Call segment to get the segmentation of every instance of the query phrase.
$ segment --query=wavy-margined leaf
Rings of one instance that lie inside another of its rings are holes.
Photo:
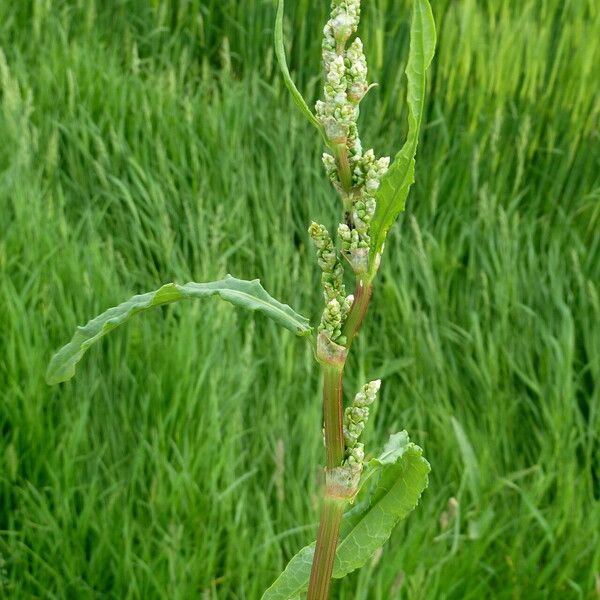
[[[365,564],[390,536],[396,524],[415,508],[422,493],[428,483],[429,464],[422,454],[421,448],[410,441],[406,430],[391,436],[381,456],[368,462],[364,478],[377,480],[370,498],[345,514],[342,523],[333,571],[333,578],[341,578]],[[262,600],[295,600],[301,598],[307,589],[315,547],[314,543],[299,551],[291,560],[281,575],[263,595]]]
[[[76,366],[90,346],[112,330],[129,320],[133,316],[154,307],[188,299],[203,298],[216,295],[233,304],[254,311],[261,312],[285,328],[299,335],[308,335],[312,331],[308,319],[298,314],[288,306],[277,301],[266,292],[258,279],[250,281],[237,279],[229,275],[222,280],[204,283],[191,282],[183,285],[173,283],[167,284],[155,291],[134,296],[129,300],[115,307],[109,309],[83,326],[78,328],[70,342],[58,351],[51,360],[46,375],[46,380],[51,385],[69,380],[74,376]]]
[[[415,158],[423,113],[425,93],[426,72],[434,56],[436,40],[435,24],[428,0],[414,0],[413,5],[409,56],[406,71],[407,78],[408,132],[406,142],[396,156],[393,163],[383,178],[376,196],[377,206],[370,228],[371,242],[370,262],[372,273],[376,267],[376,255],[381,254],[388,231],[398,216],[404,210],[407,197],[414,179],[415,169]]]
[[[286,60],[283,35],[284,0],[279,0],[277,9],[274,35],[275,41],[275,54],[286,85],[295,103],[308,120],[319,132],[323,138],[326,144],[330,144],[321,124],[308,106],[302,95],[292,80]]]

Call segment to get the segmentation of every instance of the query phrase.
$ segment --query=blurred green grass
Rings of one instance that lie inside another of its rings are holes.
[[[321,173],[319,140],[293,108],[274,67],[272,44],[273,1],[25,0],[0,7],[0,598],[258,598],[296,549],[314,538],[321,446],[319,377],[307,347],[273,325],[214,302],[167,309],[137,320],[90,352],[76,380],[59,388],[47,388],[42,377],[52,351],[89,317],[135,293],[155,288],[163,281],[209,280],[230,272],[240,277],[260,276],[268,291],[316,318],[320,305],[317,268],[305,229],[312,217],[333,226],[337,215],[335,197]],[[391,235],[369,319],[355,347],[348,395],[367,378],[385,377],[382,397],[366,439],[374,451],[391,431],[406,427],[432,463],[431,485],[419,506],[370,566],[335,585],[333,597],[343,599],[594,599],[600,594],[600,149],[599,120],[600,8],[595,0],[440,0],[433,3],[440,34],[414,188],[406,213]],[[398,148],[404,132],[403,67],[407,56],[408,1],[373,0],[366,5],[362,32],[378,88],[368,96],[363,113],[364,142],[388,153]],[[288,7],[289,52],[295,79],[310,98],[318,94],[320,33],[328,3],[299,0]],[[458,498],[458,516],[444,529],[439,522],[451,497]]]

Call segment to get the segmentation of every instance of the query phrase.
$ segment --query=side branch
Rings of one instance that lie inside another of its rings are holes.
[[[372,294],[372,283],[359,278],[357,282],[354,301],[344,325],[343,332],[347,339],[346,346],[349,349],[362,324],[364,318],[368,309]]]

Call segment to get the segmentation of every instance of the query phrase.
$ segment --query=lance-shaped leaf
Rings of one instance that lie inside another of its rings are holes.
[[[204,283],[191,282],[183,285],[172,283],[164,285],[156,291],[134,296],[129,300],[115,307],[109,309],[83,326],[78,328],[70,342],[58,351],[51,360],[46,375],[46,380],[50,385],[70,380],[75,373],[76,366],[90,346],[114,329],[129,320],[132,316],[152,308],[183,300],[208,297],[216,295],[233,304],[250,310],[261,312],[283,327],[301,336],[311,334],[311,329],[308,319],[298,314],[287,305],[279,302],[270,296],[261,285],[258,279],[250,281],[238,279],[228,275],[223,280]]]
[[[292,80],[286,60],[283,33],[284,0],[279,0],[277,9],[274,35],[275,41],[275,54],[286,85],[295,103],[310,123],[318,130],[326,144],[329,145],[329,141],[325,133],[324,128],[308,106],[302,95]]]
[[[342,523],[333,571],[333,578],[341,578],[365,564],[390,536],[396,524],[415,508],[422,493],[428,483],[429,464],[422,454],[421,448],[410,441],[406,430],[391,436],[381,456],[368,462],[364,477],[367,481],[376,480],[370,498],[345,514]],[[314,543],[299,551],[291,560],[281,575],[264,594],[262,600],[295,600],[301,598],[307,589],[315,547]]]
[[[407,197],[414,179],[415,169],[415,158],[424,106],[425,94],[426,72],[434,56],[436,40],[435,24],[428,0],[414,0],[412,18],[409,56],[406,69],[407,81],[408,131],[406,142],[396,156],[393,163],[383,178],[376,196],[376,210],[370,227],[371,245],[370,258],[371,272],[374,273],[377,263],[376,256],[381,254],[388,231],[400,213],[404,210]]]

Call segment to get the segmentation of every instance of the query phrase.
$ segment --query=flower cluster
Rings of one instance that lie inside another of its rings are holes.
[[[369,407],[375,400],[381,384],[381,380],[375,380],[364,385],[362,389],[356,395],[351,406],[347,407],[344,414],[344,437],[346,448],[346,464],[352,467],[361,468],[364,460],[364,444],[357,442],[364,429],[369,416]]]
[[[357,37],[345,48],[352,35],[356,33],[360,16],[360,0],[333,0],[330,18],[325,27],[322,52],[325,75],[324,98],[316,103],[316,114],[337,157],[327,152],[323,156],[323,162],[328,176],[343,197],[346,214],[345,221],[338,230],[343,252],[357,272],[365,270],[370,239],[369,227],[376,208],[375,195],[382,177],[389,167],[389,157],[376,158],[373,150],[363,151],[357,127],[359,104],[369,89],[367,78],[367,65],[361,40]],[[341,172],[343,162],[347,169],[347,176],[344,181]]]
[[[368,90],[367,77],[367,66],[360,39],[356,38],[346,51],[345,45],[350,37],[356,32],[360,15],[360,0],[333,1],[330,20],[325,24],[322,52],[325,75],[324,100],[316,102],[316,112],[331,143],[347,146],[349,142],[353,149],[359,153],[361,149],[356,124],[358,117],[358,104]]]
[[[344,320],[349,311],[353,300],[352,296],[346,296],[345,288],[343,280],[343,268],[330,235],[325,226],[313,222],[308,230],[317,250],[317,260],[322,271],[321,280],[326,305],[322,318],[319,330],[326,333],[331,340],[339,344],[344,344],[345,340],[341,332]]]
[[[339,301],[334,298],[327,303],[322,315],[319,327],[319,331],[326,334],[328,338],[332,341],[342,345],[347,341],[342,334],[342,330],[344,319],[343,311]]]

